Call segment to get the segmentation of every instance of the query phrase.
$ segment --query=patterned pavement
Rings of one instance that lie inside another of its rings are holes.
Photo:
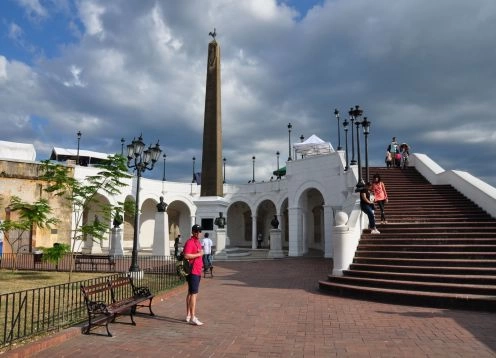
[[[206,324],[202,326],[193,326],[184,322],[186,289],[182,287],[168,294],[155,298],[153,309],[157,316],[137,315],[137,326],[120,323],[111,324],[110,329],[114,337],[96,334],[82,335],[78,328],[72,328],[4,354],[5,357],[106,357],[363,357],[496,357],[496,313],[440,309],[386,304],[332,296],[318,291],[318,279],[325,279],[331,268],[331,261],[319,258],[286,258],[277,260],[215,262],[214,278],[202,278],[198,300],[197,316]],[[104,328],[97,328],[94,333],[105,333]],[[128,322],[128,317],[121,317],[118,322]]]

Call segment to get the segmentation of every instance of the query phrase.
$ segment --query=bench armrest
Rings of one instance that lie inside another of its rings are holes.
[[[136,287],[135,286],[134,291],[135,296],[143,297],[147,297],[152,295],[150,289],[147,287]]]
[[[88,301],[87,303],[87,307],[90,312],[94,314],[102,313],[107,315],[111,313],[107,310],[107,305],[102,301]]]

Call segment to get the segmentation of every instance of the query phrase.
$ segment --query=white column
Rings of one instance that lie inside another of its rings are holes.
[[[102,254],[101,243],[100,245],[100,240],[96,239],[96,241],[94,241],[92,236],[88,236],[84,242],[83,247],[81,251],[86,254]]]
[[[256,216],[252,216],[252,239],[251,241],[252,245],[252,249],[256,249],[257,247],[257,218]]]
[[[297,207],[293,208],[288,208],[288,227],[289,247],[288,256],[301,256],[301,243],[299,243],[301,232],[301,209]]]
[[[324,213],[324,258],[333,258],[333,253],[332,232],[334,224],[334,217],[333,213],[338,211],[337,210],[341,210],[341,207],[333,207],[329,205],[323,205]]]
[[[170,256],[169,234],[168,221],[168,216],[166,212],[157,212],[155,215],[155,222],[153,242],[152,249],[153,255],[160,256]]]

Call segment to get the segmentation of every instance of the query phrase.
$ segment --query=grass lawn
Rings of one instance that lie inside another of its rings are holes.
[[[62,284],[68,282],[69,272],[41,271],[22,271],[0,270],[0,294],[15,292],[54,285]],[[73,272],[71,275],[71,281],[74,282],[82,280],[89,279],[101,276],[106,276],[110,274],[106,273],[87,273]]]

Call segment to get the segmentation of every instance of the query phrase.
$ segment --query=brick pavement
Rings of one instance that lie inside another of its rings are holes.
[[[496,357],[496,313],[489,313],[384,304],[332,296],[318,292],[318,280],[325,278],[330,269],[330,260],[310,258],[287,258],[281,260],[230,262],[217,262],[213,279],[202,277],[197,314],[206,325],[199,327],[183,323],[185,312],[185,289],[181,288],[164,298],[155,298],[154,309],[156,317],[140,315],[136,318],[137,326],[116,323],[111,325],[112,337],[101,335],[82,335],[73,328],[57,335],[64,342],[43,343],[49,347],[36,353],[28,353],[39,349],[40,343],[35,343],[7,353],[6,357],[148,357],[441,357]],[[104,334],[104,327],[95,330]],[[128,321],[123,316],[121,322]]]

